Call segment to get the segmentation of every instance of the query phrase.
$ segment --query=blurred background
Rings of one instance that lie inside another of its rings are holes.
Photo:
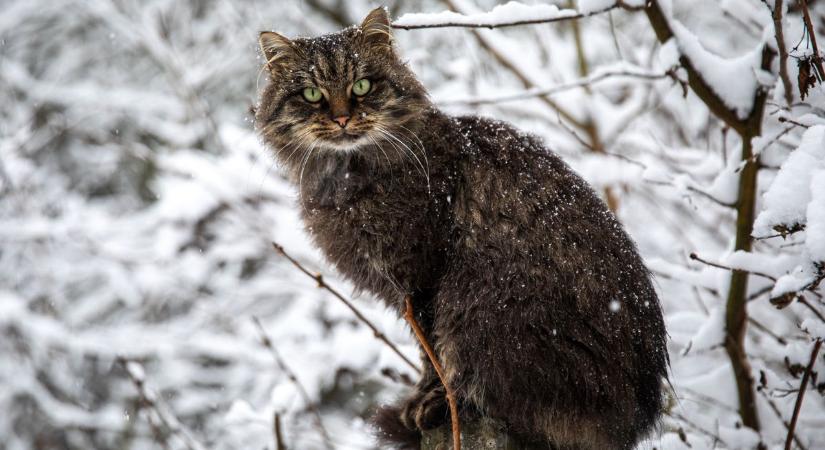
[[[372,407],[400,396],[415,373],[339,302],[272,249],[273,240],[312,271],[320,271],[410,358],[417,361],[417,349],[404,323],[368,295],[355,295],[311,246],[297,218],[295,195],[253,130],[250,110],[267,79],[257,47],[258,31],[272,29],[291,37],[324,34],[359,22],[379,2],[363,0],[0,0],[0,411],[0,449],[275,449],[274,417],[288,449],[375,449],[366,422]],[[721,344],[728,271],[690,260],[691,251],[718,262],[731,252],[736,217],[726,204],[735,201],[739,138],[666,71],[672,68],[642,12],[615,11],[579,21],[492,30],[446,29],[395,31],[397,46],[439,105],[452,114],[480,114],[507,120],[539,136],[600,191],[637,242],[656,279],[668,323],[674,390],[660,435],[641,445],[645,449],[754,448],[761,436],[741,427],[731,366]],[[754,370],[761,373],[762,442],[781,449],[815,329],[799,325],[824,308],[821,288],[808,296],[814,310],[796,302],[778,312],[767,300],[771,281],[752,278],[747,344]],[[710,52],[732,59],[756,49],[772,16],[759,0],[674,0],[673,12]],[[782,94],[775,89],[768,104],[759,188],[766,190],[780,165],[800,142],[802,126],[785,131],[777,120]],[[808,449],[825,448],[825,379],[814,379],[797,426],[798,441]],[[798,238],[758,241],[756,267],[778,277],[794,269],[802,252]],[[490,10],[493,1],[386,1],[392,16],[454,8],[467,13]],[[794,45],[804,34],[793,1],[785,34]],[[825,36],[825,1],[808,1],[820,36]],[[820,86],[807,99],[810,114],[821,115],[825,97]],[[518,96],[524,89],[563,86],[548,97]],[[590,83],[596,74],[632,73]]]

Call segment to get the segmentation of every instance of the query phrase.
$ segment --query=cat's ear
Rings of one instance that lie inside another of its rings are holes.
[[[273,32],[265,31],[260,33],[259,40],[259,44],[266,60],[266,63],[270,71],[275,71],[283,62],[283,60],[288,58],[295,53],[295,46],[290,39],[280,34]]]
[[[391,24],[388,12],[385,7],[378,7],[370,12],[362,22],[360,26],[363,33],[364,38],[366,42],[371,44],[392,47],[393,38],[391,30]]]

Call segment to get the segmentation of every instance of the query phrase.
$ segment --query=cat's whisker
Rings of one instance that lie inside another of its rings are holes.
[[[405,148],[413,155],[420,166],[422,171],[422,174],[426,179],[428,191],[430,191],[430,183],[429,170],[424,165],[418,157],[407,144],[402,141],[387,130],[380,126],[376,125],[377,129],[382,130],[385,134],[399,143]]]
[[[382,146],[378,145],[378,144],[371,136],[367,135],[368,138],[372,141],[375,146],[379,148],[379,149],[384,155],[387,161],[388,165],[388,167],[391,167],[391,162],[388,155],[387,154],[384,150]]]
[[[376,128],[376,131],[381,135],[382,141],[386,143],[402,157],[402,160],[407,161],[411,164],[413,168],[424,176],[424,174],[418,166],[417,167],[413,159],[404,148],[400,147],[396,144],[389,138],[387,133],[381,130]]]
[[[402,147],[396,144],[397,139],[393,139],[393,138],[389,131],[379,125],[375,124],[375,128],[382,136],[384,138],[383,141],[387,143],[402,154],[406,159],[412,163],[417,171],[423,175],[425,174],[421,171],[424,167],[417,166],[415,165],[416,161],[413,159],[415,155],[410,153],[408,148]]]
[[[299,150],[309,132],[302,132],[292,139],[286,144],[280,147],[280,151],[284,151],[294,144],[296,147],[290,155],[290,157],[298,150]],[[277,159],[271,162],[268,167],[260,182],[258,196],[260,198],[263,188],[263,184],[271,171],[278,162]],[[277,124],[269,123],[261,129],[265,132],[271,131],[270,129]],[[284,165],[289,161],[289,157],[285,160]]]
[[[422,156],[425,162],[426,166],[427,173],[429,174],[430,171],[429,162],[427,155],[426,150],[421,139],[417,136],[415,132],[404,126],[399,124],[398,126],[403,129],[407,131],[411,137],[415,139],[418,148],[421,150]]]
[[[292,145],[293,141],[298,141],[294,144],[295,147],[288,157],[284,161],[284,166],[287,166],[290,160],[295,153],[302,148],[305,143],[311,132],[310,130],[304,130],[297,136],[290,141],[286,146],[282,147],[282,151],[288,149],[290,145]]]
[[[299,181],[298,185],[299,189],[299,192],[303,192],[302,184],[303,176],[306,165],[309,161],[310,156],[316,148],[318,142],[316,139],[312,144],[308,150],[305,154],[300,165],[301,169],[299,175]]]
[[[384,150],[382,146],[377,142],[373,136],[369,134],[368,134],[363,135],[366,136],[368,140],[370,140],[374,146],[380,149],[387,159],[388,165],[389,168],[391,165],[390,159]],[[396,180],[393,174],[392,182],[393,184],[397,181]]]

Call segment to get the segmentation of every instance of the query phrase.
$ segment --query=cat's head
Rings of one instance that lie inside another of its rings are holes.
[[[355,151],[375,151],[373,144],[399,139],[408,141],[415,120],[430,104],[425,90],[395,52],[388,14],[383,7],[369,13],[362,23],[335,33],[318,37],[290,39],[274,32],[261,32],[260,45],[266,60],[270,83],[263,92],[256,114],[257,125],[267,143],[275,149],[283,164],[298,165],[307,153]]]

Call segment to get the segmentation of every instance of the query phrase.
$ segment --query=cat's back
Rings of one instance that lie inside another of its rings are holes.
[[[464,211],[459,210],[459,221],[463,212],[469,222],[483,221],[482,226],[495,233],[503,228],[511,231],[509,237],[531,237],[524,245],[553,247],[556,252],[568,246],[575,247],[576,254],[589,253],[609,258],[622,247],[629,246],[626,250],[634,250],[631,242],[614,216],[592,188],[557,155],[547,148],[540,138],[520,130],[505,122],[473,116],[455,118],[457,150],[461,177],[458,189],[462,194]],[[615,256],[623,259],[637,257],[634,252]],[[498,221],[511,222],[508,226]]]

